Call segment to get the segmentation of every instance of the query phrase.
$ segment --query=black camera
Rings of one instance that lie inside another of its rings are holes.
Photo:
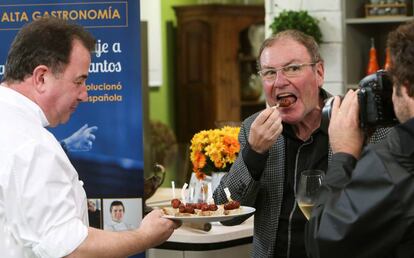
[[[359,83],[358,101],[360,108],[360,127],[366,129],[391,126],[398,123],[394,110],[392,100],[393,83],[388,73],[384,70],[379,70],[375,73],[364,77]],[[326,123],[328,126],[330,118],[333,100],[333,97],[327,99],[322,110],[322,123]]]

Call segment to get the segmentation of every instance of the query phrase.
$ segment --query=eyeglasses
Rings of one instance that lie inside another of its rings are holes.
[[[266,83],[268,83],[272,84],[276,81],[278,72],[280,71],[285,77],[289,77],[290,78],[299,76],[303,70],[304,66],[313,66],[319,62],[315,62],[313,63],[292,64],[291,64],[278,68],[261,69],[258,73]]]

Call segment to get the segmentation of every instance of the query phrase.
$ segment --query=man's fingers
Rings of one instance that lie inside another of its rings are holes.
[[[338,96],[336,96],[335,95],[334,100],[332,104],[332,109],[331,118],[334,118],[338,112],[339,108],[341,104],[341,98]]]
[[[260,125],[265,123],[272,114],[274,111],[274,109],[272,108],[267,108],[263,110],[258,116],[255,121],[255,122],[257,122],[255,123]]]

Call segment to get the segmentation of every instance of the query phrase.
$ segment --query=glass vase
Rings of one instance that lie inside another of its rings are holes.
[[[219,185],[222,178],[227,172],[212,172],[211,180],[212,188],[213,193],[215,190]]]
[[[207,175],[205,179],[198,179],[193,172],[190,180],[188,198],[187,202],[194,203],[198,203],[207,202],[208,194],[208,185],[211,181],[211,177]]]

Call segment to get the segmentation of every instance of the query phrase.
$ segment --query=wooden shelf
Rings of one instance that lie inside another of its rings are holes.
[[[358,88],[359,81],[366,76],[366,72],[369,56],[369,52],[371,45],[371,38],[375,40],[375,45],[379,67],[382,68],[385,61],[385,50],[388,33],[392,31],[400,25],[405,22],[414,20],[412,9],[414,0],[408,0],[405,2],[407,9],[407,16],[372,16],[366,17],[365,9],[367,0],[342,0],[342,10],[344,10],[343,16],[344,34],[343,54],[344,58],[344,85],[346,89],[353,88]]]
[[[349,18],[345,20],[346,24],[365,24],[384,23],[400,23],[413,20],[414,18],[413,16],[377,16],[379,17],[365,18]]]
[[[370,17],[374,18],[388,16],[407,16],[407,4],[405,3],[389,3],[391,4],[384,3],[380,3],[378,4],[365,4],[365,15],[367,18]]]

